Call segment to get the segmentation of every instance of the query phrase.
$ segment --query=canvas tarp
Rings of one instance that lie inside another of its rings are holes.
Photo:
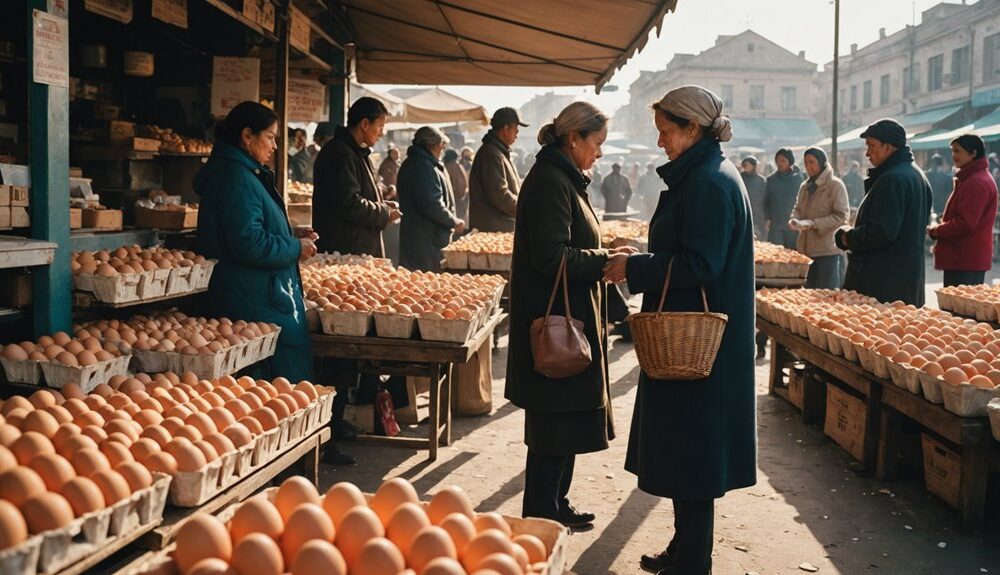
[[[675,8],[677,0],[609,0],[588,3],[586,10],[575,0],[437,0],[433,2],[400,2],[396,0],[340,0],[338,4],[342,10],[354,44],[357,78],[361,83],[378,84],[492,85],[529,86],[594,85],[599,88],[637,51],[645,45],[650,31],[661,24],[665,14]]]

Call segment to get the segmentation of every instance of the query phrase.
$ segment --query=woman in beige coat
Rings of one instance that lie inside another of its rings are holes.
[[[832,168],[828,165],[825,152],[818,148],[809,148],[804,154],[804,163],[808,178],[800,187],[796,203],[791,213],[790,228],[799,232],[796,249],[813,259],[806,281],[806,288],[827,289],[837,289],[841,287],[841,275],[842,251],[835,245],[834,236],[837,229],[846,224],[849,212],[848,196],[844,182],[833,174]]]

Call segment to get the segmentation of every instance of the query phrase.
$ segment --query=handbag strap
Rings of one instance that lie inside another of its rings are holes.
[[[563,286],[564,304],[566,317],[568,321],[572,319],[569,302],[568,293],[568,284],[566,268],[566,255],[564,252],[555,280],[548,304],[545,316],[545,322],[546,324],[551,313],[555,298],[561,281]]]
[[[672,267],[675,259],[672,257],[669,262],[665,279],[664,285],[656,314],[662,314],[664,306],[672,272]],[[700,286],[701,295],[703,301],[704,311],[706,314],[710,313],[708,305],[706,292],[704,286]]]

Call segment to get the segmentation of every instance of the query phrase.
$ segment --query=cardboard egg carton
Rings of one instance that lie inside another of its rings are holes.
[[[39,362],[47,386],[53,388],[60,389],[68,383],[76,383],[81,387],[84,393],[90,393],[98,385],[106,382],[116,375],[126,376],[131,358],[131,354],[125,354],[110,360],[100,361],[88,366],[70,366],[52,362]]]
[[[40,384],[42,372],[39,361],[33,360],[16,360],[4,358],[0,358],[0,363],[3,367],[7,382],[22,383],[36,385]]]

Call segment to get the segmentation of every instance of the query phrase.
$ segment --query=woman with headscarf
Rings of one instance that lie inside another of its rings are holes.
[[[826,153],[818,148],[808,148],[804,154],[804,164],[808,178],[800,187],[796,202],[787,225],[799,233],[796,249],[813,260],[806,279],[806,287],[817,289],[838,289],[841,285],[841,273],[842,251],[836,246],[834,235],[839,228],[847,223],[850,208],[845,183],[833,174],[832,167],[828,165]]]
[[[797,198],[798,191],[803,180],[799,167],[795,163],[795,157],[793,152],[786,148],[781,148],[775,154],[775,163],[778,169],[767,178],[764,196],[764,211],[767,219],[768,231],[767,241],[790,249],[795,249],[797,238],[797,233],[788,227],[789,216]]]
[[[674,537],[664,551],[641,557],[644,570],[670,575],[708,575],[711,571],[714,523],[714,500],[732,490],[756,484],[756,434],[754,364],[754,269],[752,217],[748,196],[736,167],[723,156],[720,143],[732,139],[730,120],[723,113],[722,99],[701,86],[686,86],[669,91],[654,107],[655,124],[659,134],[658,144],[671,160],[657,170],[668,189],[660,195],[660,203],[650,224],[649,253],[629,255],[624,261],[611,261],[605,268],[607,282],[627,280],[630,293],[643,293],[642,311],[656,311],[669,269],[670,281],[663,311],[703,311],[702,288],[711,311],[727,314],[728,320],[710,376],[700,380],[655,380],[644,372],[640,376],[625,468],[638,476],[638,487],[648,493],[674,500]]]

